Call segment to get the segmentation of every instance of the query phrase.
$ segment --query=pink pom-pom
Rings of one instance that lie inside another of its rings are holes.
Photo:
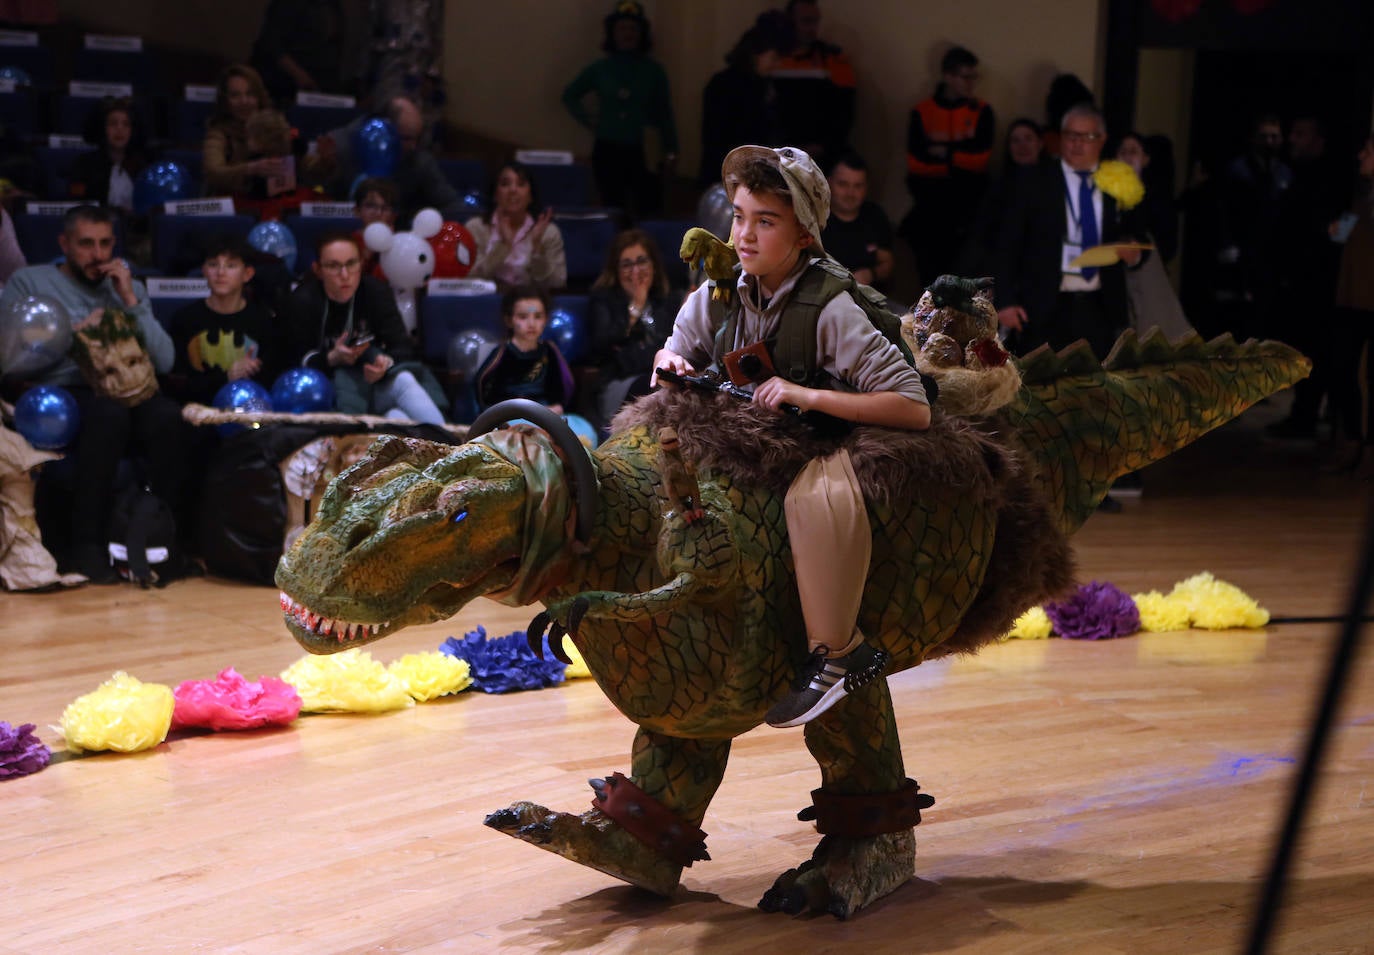
[[[176,688],[172,728],[200,727],[215,730],[241,730],[270,725],[286,725],[297,719],[302,705],[301,698],[293,686],[277,678],[263,675],[258,682],[249,682],[231,667],[221,672],[215,680],[185,681]]]

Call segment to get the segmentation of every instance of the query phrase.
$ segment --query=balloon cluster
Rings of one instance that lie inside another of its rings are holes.
[[[400,156],[401,147],[400,138],[395,127],[388,119],[372,118],[361,123],[354,131],[351,137],[351,146],[359,170],[368,177],[388,177],[393,174]]]
[[[288,370],[278,377],[270,391],[270,401],[274,410],[299,414],[330,411],[334,409],[335,392],[329,377],[317,369],[305,367],[296,367]]]
[[[194,192],[194,184],[191,176],[179,163],[168,161],[158,161],[141,170],[134,182],[133,203],[135,212],[145,214],[169,201],[191,198]]]
[[[72,323],[64,305],[48,296],[32,295],[12,303],[7,315],[0,316],[0,373],[9,376],[25,376],[48,368],[56,364],[66,356],[72,342]]]
[[[294,273],[298,254],[297,240],[293,232],[280,221],[270,220],[260,222],[253,226],[247,237],[248,244],[257,251],[274,256],[283,262],[289,272]]]

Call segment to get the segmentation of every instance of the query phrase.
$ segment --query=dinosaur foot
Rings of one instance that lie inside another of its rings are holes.
[[[761,910],[796,915],[806,912],[827,912],[842,920],[898,888],[915,875],[915,830],[907,829],[875,836],[853,838],[828,835],[820,841],[811,859],[781,875],[758,903]]]
[[[484,821],[487,826],[601,872],[664,897],[671,896],[679,883],[682,867],[655,853],[599,810],[593,809],[578,815],[554,811],[531,802],[521,801],[488,815]]]

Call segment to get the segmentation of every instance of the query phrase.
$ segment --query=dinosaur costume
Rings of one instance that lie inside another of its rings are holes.
[[[806,656],[779,495],[797,466],[825,446],[811,433],[771,442],[745,461],[728,451],[735,429],[777,427],[778,419],[724,396],[659,392],[621,413],[612,437],[593,453],[579,451],[569,432],[560,456],[545,433],[525,427],[490,433],[457,448],[386,436],[327,490],[315,521],[282,559],[277,576],[287,628],[311,652],[329,653],[378,639],[409,624],[444,619],[481,594],[513,604],[543,603],[530,636],[570,634],[602,690],[637,727],[629,775],[594,781],[594,807],[578,815],[520,801],[487,817],[488,826],[665,896],[674,892],[684,866],[707,857],[700,824],[725,771],[732,739],[758,725]],[[927,433],[858,427],[844,440],[868,489],[874,559],[859,618],[863,632],[892,655],[891,672],[996,639],[1019,613],[1071,584],[1071,562],[1065,538],[1091,514],[1115,477],[1159,459],[1307,374],[1308,362],[1282,343],[1177,342],[1127,333],[1102,365],[1081,345],[1057,355],[1042,349],[1019,362],[1023,383],[1011,402],[987,418],[965,419],[939,413]],[[906,775],[886,679],[878,679],[806,726],[805,741],[821,769],[821,785],[804,814],[824,836],[810,860],[781,876],[760,902],[765,909],[795,912],[812,907],[844,918],[898,887],[915,873],[914,826],[930,801]],[[689,524],[657,494],[660,427],[670,425],[695,473],[703,517]]]

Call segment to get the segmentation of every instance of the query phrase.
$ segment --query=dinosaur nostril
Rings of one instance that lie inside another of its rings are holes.
[[[370,525],[364,523],[360,523],[353,526],[350,530],[345,542],[345,551],[351,551],[360,545],[371,536],[372,529]]]

